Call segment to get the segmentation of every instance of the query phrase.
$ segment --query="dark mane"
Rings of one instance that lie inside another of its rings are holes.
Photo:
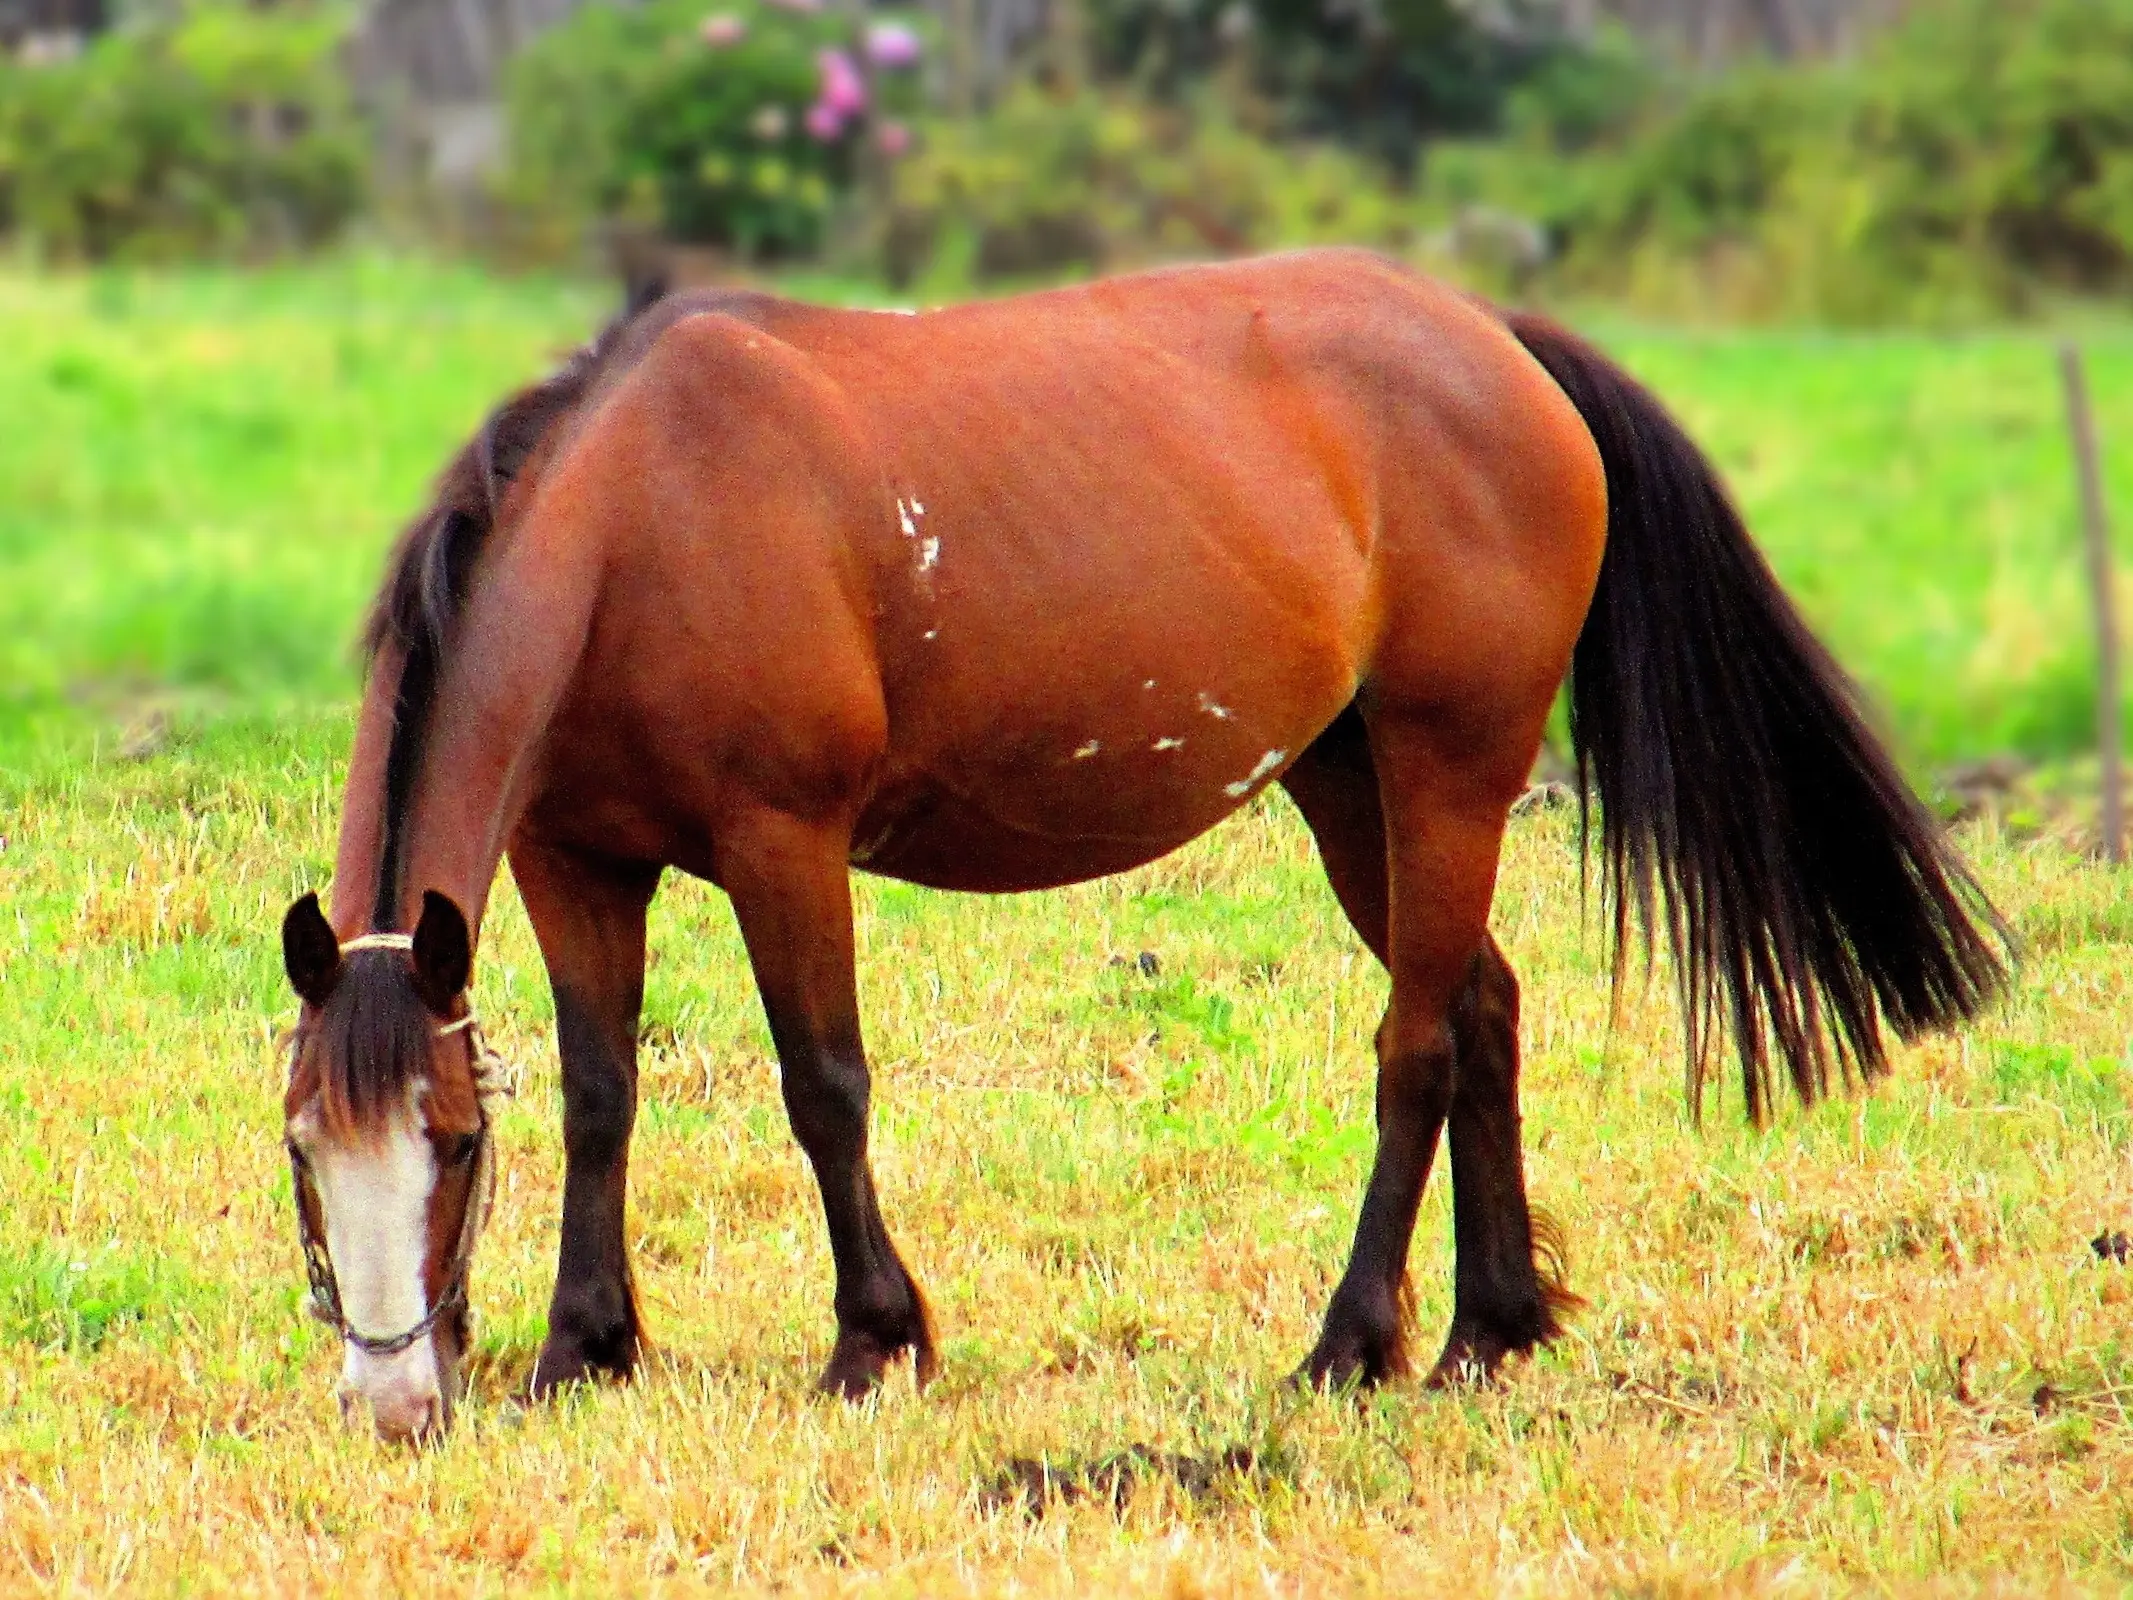
[[[408,1083],[422,1081],[429,1070],[436,1021],[418,995],[402,958],[389,951],[369,950],[348,956],[348,967],[314,1023],[316,1047],[313,1051],[327,1123],[338,1130],[376,1127]]]
[[[397,917],[404,841],[402,824],[418,773],[436,685],[471,573],[493,529],[506,492],[556,422],[571,413],[587,395],[609,357],[647,303],[634,296],[629,306],[549,377],[514,394],[495,409],[439,476],[433,504],[403,532],[362,636],[366,666],[374,672],[380,652],[390,645],[402,654],[403,664],[396,692],[394,727],[386,761],[383,825],[372,927],[391,930]]]

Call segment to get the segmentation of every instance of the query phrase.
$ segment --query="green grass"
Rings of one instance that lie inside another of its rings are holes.
[[[476,1395],[450,1441],[416,1458],[341,1432],[328,1393],[337,1357],[305,1317],[279,1134],[278,1023],[289,1015],[271,929],[292,894],[325,878],[350,717],[335,709],[181,719],[172,744],[145,760],[76,760],[17,784],[0,815],[0,1173],[0,1584],[165,1589],[536,1587],[597,1594],[674,1583],[894,1592],[1332,1592],[1749,1592],[1949,1581],[2104,1589],[2133,1583],[2122,1486],[2133,1471],[2133,1271],[2096,1261],[2089,1237],[2133,1222],[2133,883],[2043,845],[1964,836],[2033,952],[2016,994],[1976,1031],[1904,1052],[1886,1089],[1751,1133],[1723,1095],[1700,1133],[1681,1108],[1678,1025],[1661,991],[1636,991],[1614,1031],[1594,940],[1580,927],[1568,818],[1545,812],[1515,825],[1494,923],[1524,979],[1528,1150],[1535,1196],[1564,1222],[1589,1308],[1570,1338],[1492,1393],[1298,1401],[1278,1381],[1306,1347],[1341,1259],[1370,1150],[1368,1042],[1385,990],[1326,893],[1302,828],[1278,801],[1160,866],[1108,884],[1020,899],[959,898],[859,880],[861,981],[877,1075],[876,1157],[888,1213],[940,1317],[946,1375],[922,1400],[902,1382],[857,1411],[808,1397],[829,1342],[828,1267],[812,1184],[783,1124],[767,1042],[730,915],[715,892],[677,881],[657,903],[630,1238],[658,1349],[640,1385],[527,1412],[512,1401],[536,1351],[554,1256],[560,1161],[551,1008],[527,924],[506,884],[491,915],[476,998],[519,1082],[499,1121],[505,1184],[477,1266]],[[1034,1518],[998,1492],[1018,1461],[1136,1473],[1120,1510],[1105,1491]],[[1449,1314],[1448,1205],[1441,1181],[1426,1200],[1415,1265],[1423,1339]]]
[[[0,278],[0,573],[0,679],[18,701],[118,685],[333,697],[348,693],[354,675],[348,645],[387,540],[418,506],[425,483],[504,389],[538,374],[592,329],[605,306],[594,290],[542,282],[497,284],[468,272],[359,261],[332,268],[252,276]]]
[[[1278,800],[1154,869],[1052,896],[965,899],[859,880],[861,984],[878,1083],[875,1146],[886,1211],[939,1314],[946,1374],[922,1399],[903,1381],[857,1410],[808,1397],[830,1337],[828,1256],[730,914],[715,892],[674,882],[657,903],[629,1237],[658,1350],[639,1385],[521,1409],[553,1268],[560,1165],[552,1011],[529,929],[506,884],[487,928],[476,999],[519,1082],[499,1121],[506,1175],[477,1264],[475,1394],[439,1450],[395,1453],[337,1426],[330,1341],[305,1318],[280,1137],[276,1028],[290,1015],[272,930],[293,895],[326,882],[350,728],[348,643],[386,538],[486,402],[588,326],[601,301],[585,289],[360,262],[264,278],[0,280],[0,415],[37,419],[0,437],[0,1330],[0,1589],[628,1591],[780,1585],[798,1593],[1729,1592],[2133,1586],[2133,1270],[2099,1262],[2086,1241],[2133,1220],[2133,883],[2043,843],[1963,835],[2031,951],[2016,991],[1980,1028],[1904,1052],[1885,1088],[1751,1133],[1720,1096],[1697,1131],[1678,1094],[1679,1030],[1660,978],[1612,1027],[1596,941],[1581,923],[1568,818],[1544,811],[1514,825],[1494,926],[1524,978],[1528,1152],[1535,1198],[1564,1222],[1588,1310],[1567,1339],[1492,1392],[1306,1401],[1283,1390],[1342,1260],[1370,1149],[1368,1045],[1385,986],[1340,920],[1300,826]],[[2032,715],[2016,637],[2079,657],[2080,598],[2054,587],[2073,547],[2046,343],[2026,336],[1947,343],[1625,331],[1611,338],[1733,466],[1782,566],[1924,752],[1971,751]],[[1425,1342],[1449,1314],[1448,1200],[1441,1180],[1425,1201],[1414,1278]],[[1033,1516],[1000,1487],[1032,1459],[1099,1491]],[[2133,338],[2095,341],[2113,432],[2132,441]],[[120,723],[161,695],[169,736],[120,756]]]

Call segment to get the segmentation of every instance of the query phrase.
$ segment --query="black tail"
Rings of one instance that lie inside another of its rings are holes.
[[[1510,328],[1577,406],[1601,452],[1609,497],[1607,544],[1591,609],[1573,654],[1570,726],[1585,802],[1597,791],[1618,976],[1632,907],[1648,947],[1661,920],[1678,966],[1689,1043],[1691,1099],[1699,1099],[1713,1036],[1729,1023],[1742,1060],[1748,1115],[1760,1124],[1773,1104],[1772,1047],[1808,1103],[1837,1080],[1886,1070],[1882,1018],[1903,1038],[1971,1019],[2004,983],[2006,927],[1864,721],[1857,691],[1788,602],[1708,462],[1652,395],[1580,339],[1542,319],[1511,315]]]

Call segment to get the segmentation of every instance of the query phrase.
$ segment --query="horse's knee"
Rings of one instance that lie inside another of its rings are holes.
[[[856,1148],[864,1139],[870,1104],[871,1084],[869,1070],[862,1055],[842,1052],[807,1052],[781,1070],[781,1091],[795,1136],[811,1157],[833,1156]]]
[[[634,1123],[636,1096],[633,1064],[627,1057],[619,1057],[588,1010],[559,991],[557,1009],[566,1153],[571,1161],[603,1166],[618,1158],[627,1145]]]
[[[1404,1117],[1431,1123],[1441,1121],[1448,1113],[1457,1082],[1457,1050],[1453,1029],[1441,1019],[1426,1027],[1403,1029],[1389,1010],[1377,1037],[1379,1064],[1376,1092],[1376,1112],[1381,1126]]]

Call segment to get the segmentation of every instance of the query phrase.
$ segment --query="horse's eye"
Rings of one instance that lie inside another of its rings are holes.
[[[479,1144],[478,1135],[471,1133],[453,1135],[445,1144],[444,1155],[446,1165],[453,1168],[462,1167],[474,1158]]]

